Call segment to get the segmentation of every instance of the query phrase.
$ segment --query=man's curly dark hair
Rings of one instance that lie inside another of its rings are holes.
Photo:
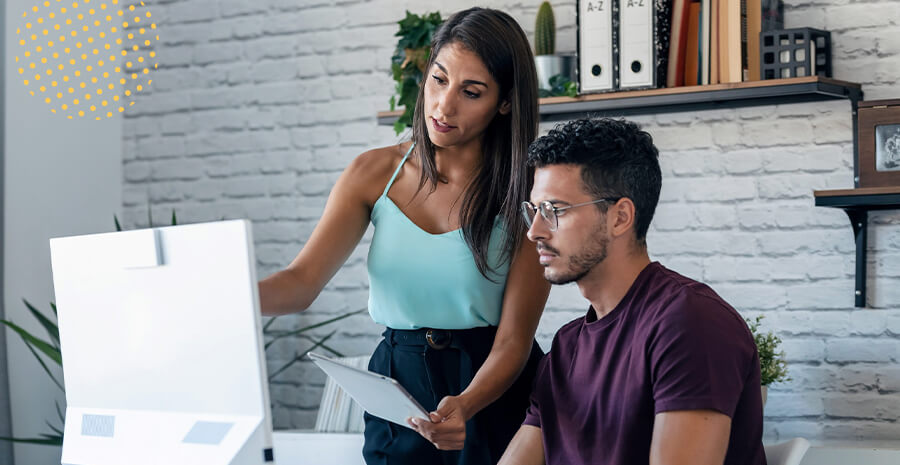
[[[549,165],[566,164],[579,165],[582,169],[582,179],[586,193],[596,198],[609,197],[628,197],[635,205],[635,231],[638,244],[646,245],[646,235],[658,202],[661,188],[661,174],[658,151],[653,143],[651,135],[632,122],[607,118],[594,118],[574,120],[558,125],[547,134],[534,141],[529,148],[528,165],[539,168]],[[598,203],[598,208],[605,212],[608,204]]]

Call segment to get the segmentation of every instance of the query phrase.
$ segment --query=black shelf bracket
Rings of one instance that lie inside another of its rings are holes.
[[[856,250],[855,267],[855,307],[862,308],[866,306],[867,253],[868,210],[861,208],[845,208],[844,211],[848,216],[854,232]]]
[[[849,219],[854,233],[856,252],[855,275],[855,307],[861,308],[866,307],[867,261],[868,215],[870,211],[900,209],[900,187],[895,188],[862,188],[815,192],[815,205],[821,207],[842,208]]]

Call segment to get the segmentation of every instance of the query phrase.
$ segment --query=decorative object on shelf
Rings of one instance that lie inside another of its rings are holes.
[[[396,82],[396,94],[390,97],[390,108],[392,112],[398,106],[404,106],[404,112],[394,124],[395,133],[399,134],[412,124],[412,118],[416,103],[419,87],[425,72],[424,68],[429,59],[431,41],[434,32],[443,21],[438,11],[420,16],[406,10],[406,17],[398,22],[400,27],[395,36],[399,38],[392,60],[391,70],[393,78]]]
[[[858,180],[857,187],[879,187],[900,186],[900,99],[858,102],[858,150],[857,154]]]
[[[783,0],[761,0],[760,4],[762,12],[761,17],[761,31],[769,31],[773,30],[784,29],[784,5]]]
[[[559,93],[561,87],[564,91],[566,86],[560,86],[558,83],[571,82],[574,76],[575,57],[571,55],[555,54],[556,30],[554,14],[550,3],[545,1],[540,5],[535,21],[535,63],[539,89],[542,91],[540,97],[551,96],[568,95],[568,93]],[[555,87],[552,79],[557,78]]]
[[[765,405],[767,394],[768,385],[778,382],[790,381],[792,379],[787,376],[787,367],[783,350],[779,352],[779,346],[782,342],[780,338],[772,332],[763,332],[760,328],[761,321],[764,317],[761,315],[753,319],[745,319],[752,334],[759,353],[761,380],[761,390],[763,405]]]
[[[762,79],[777,79],[809,76],[832,77],[831,46],[831,32],[810,28],[796,28],[769,31],[763,31],[760,38],[761,72]]]

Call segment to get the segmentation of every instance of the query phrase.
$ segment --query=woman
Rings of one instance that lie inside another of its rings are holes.
[[[549,290],[533,247],[528,247],[518,204],[528,196],[533,173],[526,167],[527,148],[538,130],[537,84],[531,51],[525,34],[511,17],[497,10],[474,8],[452,15],[434,34],[426,74],[415,108],[412,141],[363,153],[350,164],[333,187],[322,218],[305,246],[289,266],[259,283],[263,313],[274,315],[306,309],[355,248],[371,220],[375,227],[367,262],[370,279],[369,311],[375,321],[388,327],[371,360],[368,369],[397,379],[431,414],[431,421],[410,422],[411,429],[366,415],[364,456],[370,465],[387,463],[496,464],[524,417],[535,365],[541,354],[533,338]]]

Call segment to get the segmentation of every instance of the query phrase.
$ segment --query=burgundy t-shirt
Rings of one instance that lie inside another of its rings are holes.
[[[738,313],[707,286],[680,275],[654,262],[642,271],[617,307],[599,321],[591,308],[584,317],[566,324],[556,334],[551,349],[539,366],[525,424],[541,427],[547,465],[631,465],[648,464],[655,414],[677,410],[712,409],[730,416],[732,423],[725,465],[758,465],[766,463],[762,441],[762,410],[758,353],[749,329]]]

